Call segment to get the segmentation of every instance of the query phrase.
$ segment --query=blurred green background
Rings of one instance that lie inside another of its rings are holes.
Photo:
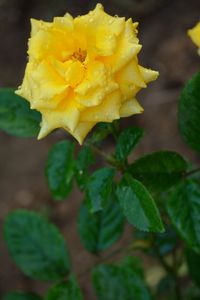
[[[187,29],[193,27],[200,17],[200,0],[108,0],[102,2],[107,12],[116,15],[130,17],[139,22],[139,38],[143,47],[139,57],[141,65],[160,71],[160,78],[149,86],[148,89],[139,94],[139,99],[145,110],[144,114],[121,121],[123,127],[133,123],[145,128],[146,136],[132,158],[147,152],[162,149],[175,150],[190,157],[194,162],[198,160],[197,156],[184,145],[179,136],[176,119],[177,103],[181,89],[186,81],[199,69],[200,61],[195,47],[185,33]],[[52,134],[44,140],[39,142],[33,139],[19,139],[0,132],[0,225],[8,212],[18,207],[38,210],[45,214],[50,215],[52,220],[60,227],[68,243],[74,265],[75,270],[82,271],[97,260],[86,252],[80,242],[76,232],[76,217],[82,194],[75,190],[68,201],[57,203],[52,201],[47,188],[43,170],[49,148],[56,141],[66,138],[66,134],[61,130]],[[94,8],[98,1],[80,0],[0,0],[0,87],[16,87],[21,83],[27,58],[27,41],[30,31],[30,17],[49,21],[55,16],[61,16],[68,11],[74,16],[85,13]],[[38,282],[33,282],[19,272],[9,256],[1,235],[0,246],[0,296],[12,289],[35,291],[41,291],[45,290],[45,285]],[[87,299],[94,299],[88,275],[81,278],[80,282]],[[109,152],[113,147],[113,140],[108,140],[104,146]],[[131,233],[128,229],[121,243],[125,243]],[[144,263],[149,265],[149,261]]]

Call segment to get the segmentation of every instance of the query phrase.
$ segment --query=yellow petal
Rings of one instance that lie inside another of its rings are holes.
[[[31,37],[35,36],[40,30],[46,30],[52,26],[53,25],[49,22],[45,22],[41,20],[36,20],[38,19],[31,18]]]
[[[83,81],[75,88],[75,92],[77,93],[77,98],[76,100],[81,104],[87,107],[99,105],[103,100],[106,96],[108,94],[109,94],[118,88],[118,84],[112,80],[112,79],[108,73],[105,66],[101,63],[96,61],[88,65],[87,64],[87,69],[85,77]]]
[[[113,73],[117,72],[133,59],[135,58],[140,51],[142,47],[142,46],[138,44],[138,40],[136,36],[137,31],[136,30],[137,23],[133,23],[131,19],[130,19],[126,21],[124,30],[122,34],[120,36],[118,40],[117,48],[115,52],[112,56],[105,57],[101,57],[101,61],[110,67]]]
[[[146,84],[147,83],[148,83],[157,79],[159,75],[159,72],[149,69],[145,68],[141,66],[139,66],[139,69],[142,76]]]
[[[42,115],[42,119],[41,128],[38,138],[39,139],[45,137],[48,133],[57,128],[64,128],[71,132],[73,132],[75,129],[79,121],[80,112],[78,108],[77,107],[73,105],[73,101],[70,102],[69,98],[68,100],[68,105],[63,104],[65,106],[59,109],[61,110],[53,110],[55,111],[47,110],[41,110]]]
[[[70,65],[67,69],[65,73],[65,77],[67,84],[68,82],[71,87],[76,87],[82,80],[84,76],[85,70],[83,65],[79,61],[75,61],[70,64]]]
[[[144,111],[143,109],[140,105],[136,99],[132,99],[130,100],[129,100],[123,103],[120,109],[120,117],[128,117],[135,114],[139,114],[143,112]]]
[[[200,21],[195,27],[189,30],[188,29],[188,34],[194,43],[194,44],[200,48]]]
[[[65,33],[69,31],[69,32],[73,30],[74,28],[73,17],[68,13],[66,13],[64,17],[55,17],[53,20],[53,24],[54,24],[56,29],[64,31]]]
[[[99,122],[111,122],[114,120],[119,118],[119,112],[121,95],[120,95],[119,91],[115,91],[108,95],[107,95],[103,102],[100,105],[92,107],[87,108],[83,110],[80,117],[80,121],[86,122],[90,122],[95,121],[96,123]]]
[[[58,60],[62,61],[66,59],[68,57],[73,54],[75,47],[74,42],[72,37],[73,33],[68,30],[64,31],[58,30],[51,25],[51,27],[43,29],[38,30],[38,32],[29,39],[29,48],[28,52],[29,56],[31,59],[42,60],[52,56]]]
[[[104,56],[113,54],[116,47],[117,38],[123,30],[125,25],[125,18],[113,17],[105,13],[101,5],[97,4],[96,8],[94,10],[83,16],[80,16],[74,19],[74,23],[76,31],[80,36],[85,36],[88,51],[96,53],[98,55],[102,55]]]
[[[73,135],[77,141],[78,141],[81,146],[83,142],[83,140],[84,140],[86,136],[96,124],[95,122],[80,122],[74,131],[69,131],[71,135]]]
[[[65,62],[64,63],[56,60],[51,60],[53,67],[56,71],[62,78],[68,87],[69,86],[75,88],[82,80],[85,74],[85,69],[83,65],[80,61],[76,60],[71,60],[73,59],[68,60]]]
[[[32,109],[33,108],[39,109],[42,108],[52,109],[56,107],[61,99],[67,95],[68,91],[68,86],[64,80],[58,75],[48,62],[44,61],[35,67],[34,63],[30,62],[27,68],[25,76],[20,92],[21,96],[26,98],[30,101]]]
[[[124,100],[126,100],[130,98],[131,97],[135,96],[139,89],[146,87],[146,85],[143,77],[140,71],[137,60],[133,60],[129,63],[116,74],[116,80],[118,83],[122,93],[124,96]]]

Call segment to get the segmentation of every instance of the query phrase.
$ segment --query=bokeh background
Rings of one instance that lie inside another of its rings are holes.
[[[160,71],[160,76],[158,80],[150,85],[147,90],[139,94],[139,99],[145,110],[144,114],[121,121],[122,126],[137,125],[144,127],[146,134],[142,142],[130,159],[133,159],[142,154],[152,151],[164,149],[177,151],[190,158],[194,163],[198,161],[198,157],[182,142],[178,132],[176,115],[177,111],[177,104],[180,92],[184,84],[194,72],[199,71],[200,59],[196,53],[196,49],[186,34],[186,30],[194,25],[200,17],[200,0],[107,0],[102,2],[107,12],[121,16],[132,17],[135,21],[139,21],[139,37],[143,47],[139,56],[141,65]],[[2,223],[7,213],[17,208],[34,209],[50,216],[51,220],[57,224],[63,233],[69,246],[74,268],[79,273],[83,273],[86,268],[99,260],[86,252],[80,242],[76,230],[76,219],[79,206],[83,196],[75,189],[67,201],[56,203],[51,199],[44,175],[44,167],[48,152],[53,143],[66,137],[65,133],[60,130],[39,142],[34,139],[20,139],[0,132],[0,227],[2,233]],[[55,16],[61,16],[67,11],[74,16],[85,13],[92,9],[98,1],[78,0],[0,0],[0,87],[16,87],[21,83],[27,58],[26,50],[30,29],[30,17],[49,21]],[[1,233],[0,240],[0,297],[9,290],[20,290],[40,292],[44,292],[47,285],[39,282],[30,280],[22,274],[11,260],[6,248]],[[79,278],[86,299],[95,299],[89,280],[90,275],[87,273]],[[125,235],[118,245],[124,245],[129,238],[130,232],[128,228]],[[112,151],[113,142],[110,138],[104,145],[107,151]],[[144,263],[148,266],[148,261]]]

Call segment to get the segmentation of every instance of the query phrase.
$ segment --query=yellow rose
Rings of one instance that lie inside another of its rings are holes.
[[[188,29],[188,34],[196,46],[200,49],[200,21],[195,27],[189,30]],[[200,51],[199,49],[199,53],[200,55]]]
[[[52,22],[45,22],[33,19],[31,20],[32,28],[28,51],[29,61],[26,67],[25,74],[22,85],[15,93],[27,99],[31,103],[31,108],[40,111],[42,115],[41,129],[38,138],[42,138],[56,128],[63,128],[75,137],[81,145],[88,132],[99,122],[110,122],[121,117],[125,117],[140,113],[144,111],[135,97],[141,88],[145,88],[147,83],[157,78],[158,72],[147,69],[139,65],[137,55],[141,49],[137,36],[137,23],[133,23],[131,18],[126,21],[123,17],[113,17],[105,13],[101,4],[97,4],[96,8],[85,15],[74,18],[68,13],[63,17],[55,17]]]

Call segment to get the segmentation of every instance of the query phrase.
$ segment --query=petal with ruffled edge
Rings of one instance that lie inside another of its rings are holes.
[[[117,72],[122,68],[134,58],[135,58],[140,51],[142,47],[139,43],[138,45],[138,40],[136,36],[137,32],[136,28],[137,28],[138,23],[133,23],[131,19],[130,19],[126,21],[124,30],[123,31],[120,35],[118,39],[117,45],[117,49],[113,55],[99,58],[102,62],[110,68],[113,73]]]
[[[125,101],[131,97],[133,98],[138,91],[142,88],[146,87],[146,84],[138,66],[138,63],[136,59],[134,59],[129,63],[117,73],[115,77],[120,89],[123,96],[123,101]]]
[[[59,60],[63,61],[67,59],[71,55],[72,55],[75,49],[75,46],[73,38],[73,28],[70,26],[66,26],[65,31],[55,27],[53,23],[49,23],[33,19],[31,20],[32,28],[32,35],[29,41],[29,46],[28,53],[31,59],[41,60],[45,59],[50,56],[52,56]],[[62,19],[65,20],[65,18]]]
[[[109,94],[115,90],[118,89],[118,83],[114,82],[112,78],[103,64],[97,61],[94,61],[87,65],[86,66],[86,74],[84,80],[76,87],[74,91],[78,94],[76,100],[81,104],[86,107],[95,106],[99,105],[105,98],[107,94]]]
[[[125,25],[125,18],[121,18],[113,17],[104,12],[102,4],[97,4],[96,8],[88,14],[78,17],[74,19],[74,24],[76,32],[79,36],[86,36],[86,43],[87,51],[99,55],[105,56],[113,54],[116,48],[117,44],[117,38],[123,30]]]
[[[38,109],[45,108],[50,110],[56,108],[60,101],[67,96],[68,92],[68,86],[64,80],[59,76],[47,61],[43,61],[39,65],[35,65],[32,61],[28,63],[25,75],[22,86],[17,92],[20,96],[24,97],[29,100],[31,104],[31,108]]]
[[[85,69],[83,65],[80,61],[76,60],[67,60],[66,62],[62,62],[52,59],[52,65],[55,70],[65,81],[67,85],[73,88],[75,88],[83,79],[85,75]]]

